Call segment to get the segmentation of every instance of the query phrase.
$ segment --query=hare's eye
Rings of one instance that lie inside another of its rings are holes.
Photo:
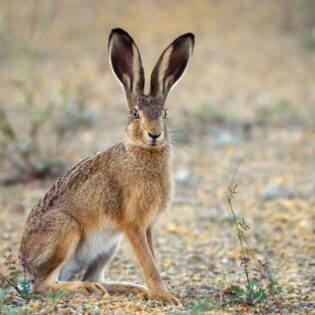
[[[167,109],[165,109],[164,112],[164,119],[167,119]]]
[[[136,109],[135,108],[132,112],[132,117],[136,119],[140,118],[139,117],[139,111]]]

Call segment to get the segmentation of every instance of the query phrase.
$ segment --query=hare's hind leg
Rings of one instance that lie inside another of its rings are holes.
[[[114,244],[108,251],[91,262],[86,271],[83,277],[83,281],[97,282],[103,286],[109,294],[142,294],[147,297],[148,295],[148,290],[144,286],[136,285],[131,283],[125,282],[113,282],[104,280],[104,271],[114,254],[119,244]]]
[[[62,213],[59,213],[55,221],[57,224],[48,231],[44,237],[38,234],[32,241],[36,243],[37,242],[41,244],[33,254],[32,266],[31,266],[34,279],[33,291],[37,293],[42,293],[46,291],[55,292],[62,290],[70,292],[93,293],[104,295],[107,292],[103,286],[97,283],[87,282],[57,281],[61,270],[73,257],[81,239],[81,233],[78,224],[66,214]]]

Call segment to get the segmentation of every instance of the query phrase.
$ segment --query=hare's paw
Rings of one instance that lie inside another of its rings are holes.
[[[121,282],[104,282],[102,284],[109,293],[110,294],[128,294],[141,295],[145,298],[149,298],[149,293],[146,287],[140,285],[136,285],[131,283]]]
[[[177,298],[168,292],[166,291],[167,292],[162,291],[164,292],[156,292],[150,295],[151,299],[164,302],[165,303],[174,305],[179,306],[181,306],[181,303],[178,298]]]
[[[85,293],[83,294],[96,295],[103,296],[108,294],[107,290],[100,284],[96,283],[82,283],[78,288],[80,292]]]
[[[149,296],[149,292],[145,287],[141,286],[133,286],[131,289],[131,293],[135,294],[136,295],[141,295],[145,298],[148,298]]]
[[[62,290],[71,293],[80,293],[86,295],[94,295],[103,296],[108,294],[108,291],[102,285],[98,283],[88,282],[80,282],[72,281],[74,282],[68,281],[70,282],[60,282],[53,284],[52,283],[49,287],[50,292],[57,292],[58,290]]]

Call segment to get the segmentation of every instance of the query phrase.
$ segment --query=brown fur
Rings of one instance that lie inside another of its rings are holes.
[[[109,43],[109,51],[113,70],[117,78],[125,88],[127,98],[129,118],[125,139],[106,150],[85,159],[68,171],[66,175],[58,180],[32,210],[27,220],[21,243],[21,257],[30,274],[34,277],[34,290],[40,292],[46,289],[56,290],[61,289],[72,291],[103,293],[141,293],[166,302],[178,304],[180,302],[168,292],[161,279],[154,255],[151,229],[154,222],[161,212],[165,211],[169,205],[173,194],[173,182],[171,172],[171,147],[164,115],[164,96],[143,95],[144,75],[139,52],[132,38],[122,30],[116,29],[111,32]],[[126,283],[102,282],[102,271],[113,255],[119,242],[107,244],[108,249],[87,262],[84,250],[89,250],[90,244],[100,231],[112,237],[121,232],[129,239],[142,269],[149,292],[143,287]],[[181,64],[178,69],[170,60],[162,61],[167,63],[155,75],[156,84],[155,93],[163,83],[163,73],[167,74],[167,84],[174,83],[183,75],[177,72],[170,82],[170,67],[183,72],[186,67],[193,45],[192,34],[182,37],[190,51],[185,50],[183,55],[184,61],[180,62],[181,51],[169,53],[170,56],[176,55],[176,62]],[[75,263],[81,266],[83,260],[86,271],[82,282],[58,281],[58,277]],[[174,50],[172,43],[168,49]]]

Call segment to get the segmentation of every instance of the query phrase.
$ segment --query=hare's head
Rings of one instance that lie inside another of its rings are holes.
[[[164,50],[152,72],[151,76],[150,93],[147,95],[144,94],[145,77],[140,54],[136,44],[128,33],[121,29],[113,29],[109,38],[109,50],[110,62],[114,75],[124,88],[127,100],[129,115],[129,121],[127,131],[127,141],[131,144],[144,147],[160,147],[166,144],[168,140],[168,130],[165,122],[166,116],[165,101],[168,93],[175,85],[179,81],[186,69],[193,50],[194,42],[194,35],[191,33],[184,34],[176,39]]]

